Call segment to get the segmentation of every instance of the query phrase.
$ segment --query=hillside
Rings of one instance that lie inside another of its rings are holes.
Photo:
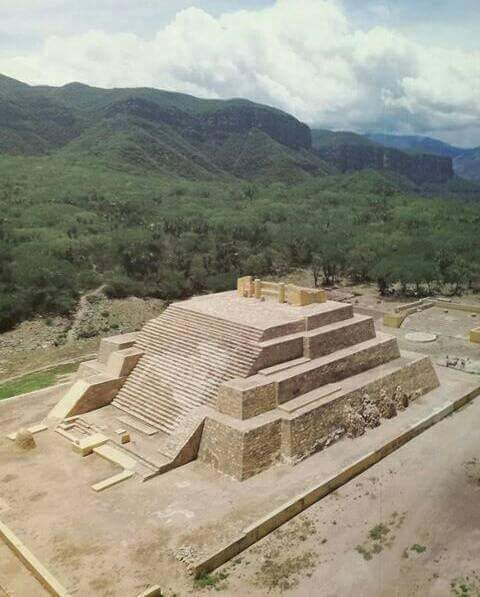
[[[412,153],[426,153],[441,156],[454,158],[464,152],[464,149],[456,147],[433,138],[413,135],[399,135],[377,134],[367,134],[366,137],[374,142],[384,146]]]
[[[476,182],[480,182],[480,147],[465,152],[458,156],[454,160],[454,167],[457,174],[462,177]]]
[[[480,181],[480,148],[467,149],[453,146],[438,140],[427,137],[417,136],[387,135],[381,134],[369,134],[365,136],[370,140],[385,146],[407,152],[413,154],[430,154],[440,156],[449,157],[453,159],[453,165],[455,173],[459,176],[469,180]]]
[[[62,87],[34,87],[0,76],[0,332],[34,316],[70,316],[84,293],[104,285],[109,298],[152,297],[168,301],[203,292],[231,288],[240,274],[280,276],[297,267],[313,269],[317,282],[333,283],[342,275],[357,281],[376,281],[383,292],[400,283],[405,292],[412,286],[416,294],[435,285],[449,291],[467,286],[477,273],[478,256],[479,186],[454,176],[450,157],[415,155],[381,146],[356,133],[313,130],[284,112],[244,100],[202,100],[190,96],[148,89],[99,89],[76,83]]]
[[[326,131],[313,129],[312,134],[313,148],[320,158],[343,173],[368,169],[380,171],[390,171],[405,177],[418,184],[424,184],[447,183],[454,175],[451,157],[422,154],[415,155],[381,145],[364,136],[352,133]]]
[[[311,174],[327,172],[328,168],[311,151],[311,135],[308,127],[293,117],[279,110],[244,100],[205,100],[186,95],[150,89],[100,89],[77,83],[58,88],[45,86],[33,87],[0,75],[0,152],[12,155],[39,155],[63,153],[71,160],[97,160],[109,167],[155,170],[165,176],[208,180],[214,177],[267,178],[274,172],[276,177],[289,182],[299,182]],[[255,139],[260,139],[263,153],[259,162]]]
[[[314,176],[370,169],[395,172],[418,184],[434,184],[447,182],[453,175],[450,156],[445,153],[441,158],[412,153],[410,145],[404,142],[408,153],[393,149],[385,150],[383,146],[394,141],[382,138],[381,145],[362,135],[309,128],[292,116],[277,109],[242,99],[223,100],[201,99],[189,95],[146,88],[102,89],[78,83],[72,83],[61,87],[31,86],[0,75],[0,154],[31,156],[49,155],[64,156],[69,164],[85,165],[94,162],[118,171],[155,172],[166,178],[186,178],[191,180],[242,179],[260,182],[282,181],[292,184],[305,181]],[[472,168],[470,163],[463,171],[469,173]]]

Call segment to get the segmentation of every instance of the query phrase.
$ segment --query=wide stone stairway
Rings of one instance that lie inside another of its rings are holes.
[[[143,356],[112,403],[116,407],[168,433],[175,429],[179,422],[196,407],[215,404],[219,384],[229,379],[251,375],[260,350],[259,342],[262,336],[262,331],[248,326],[223,320],[212,315],[192,311],[179,304],[169,307],[163,314],[149,322],[140,333],[136,346],[145,352]]]

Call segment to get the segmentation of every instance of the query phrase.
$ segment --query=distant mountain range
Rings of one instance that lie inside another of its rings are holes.
[[[454,170],[457,175],[467,179],[480,181],[480,147],[468,149],[456,147],[432,138],[419,136],[410,136],[375,134],[367,134],[366,137],[370,140],[384,146],[415,154],[430,154],[452,158]]]
[[[74,82],[62,87],[30,86],[0,74],[0,154],[19,155],[63,155],[73,163],[77,160],[97,160],[113,168],[148,169],[169,176],[194,179],[229,178],[270,181],[298,182],[314,176],[366,169],[393,171],[418,183],[444,183],[454,176],[452,160],[457,174],[480,181],[480,149],[465,151],[431,139],[377,135],[364,136],[351,133],[311,129],[292,116],[277,109],[242,99],[224,100],[203,100],[188,95],[145,88],[123,89],[100,89]]]

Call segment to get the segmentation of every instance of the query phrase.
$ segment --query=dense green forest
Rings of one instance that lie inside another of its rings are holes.
[[[455,176],[451,156],[411,153],[384,147],[356,133],[313,130],[285,112],[244,100],[208,100],[152,89],[100,89],[76,83],[60,87],[34,87],[0,75],[0,332],[33,315],[70,314],[81,293],[103,285],[110,297],[149,296],[170,300],[205,291],[216,291],[233,287],[236,277],[243,274],[283,276],[293,268],[310,268],[313,284],[332,284],[341,279],[377,283],[381,293],[425,294],[441,287],[442,292],[460,292],[475,280],[480,262],[480,186]]]
[[[371,171],[316,177],[296,185],[281,183],[260,184],[244,181],[187,181],[144,172],[111,169],[91,162],[72,163],[65,157],[0,157],[0,329],[5,330],[33,314],[69,313],[81,292],[104,283],[110,297],[131,295],[160,297],[169,300],[204,291],[231,288],[238,274],[283,275],[296,266],[312,268],[312,284],[330,284],[345,276],[355,282],[374,281],[382,293],[390,292],[394,285],[406,294],[429,293],[440,286],[444,292],[459,292],[475,279],[480,261],[480,204],[470,200],[460,181],[454,180],[448,185],[423,191],[423,198],[412,184],[402,178]]]

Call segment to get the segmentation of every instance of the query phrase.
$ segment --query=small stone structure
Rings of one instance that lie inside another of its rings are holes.
[[[291,284],[279,283],[263,281],[259,279],[253,279],[250,275],[237,280],[237,291],[240,296],[246,298],[254,298],[262,300],[271,299],[276,301],[282,304],[287,303],[291,305],[304,306],[316,303],[322,303],[327,301],[326,292],[321,289],[314,289],[302,287]]]
[[[430,358],[412,353],[400,353],[396,339],[376,332],[372,317],[353,313],[353,305],[326,300],[325,291],[261,281],[248,276],[239,280],[237,290],[192,298],[169,306],[163,314],[147,323],[138,335],[103,340],[98,360],[82,365],[75,385],[51,413],[51,419],[60,421],[64,432],[72,426],[82,426],[81,413],[116,418],[110,440],[119,444],[118,420],[124,421],[132,430],[144,428],[146,437],[139,447],[152,443],[154,453],[165,458],[150,475],[160,474],[197,458],[225,474],[242,481],[280,462],[293,464],[345,437],[356,437],[394,416],[413,400],[437,387],[439,383]],[[152,458],[142,458],[151,465]]]

